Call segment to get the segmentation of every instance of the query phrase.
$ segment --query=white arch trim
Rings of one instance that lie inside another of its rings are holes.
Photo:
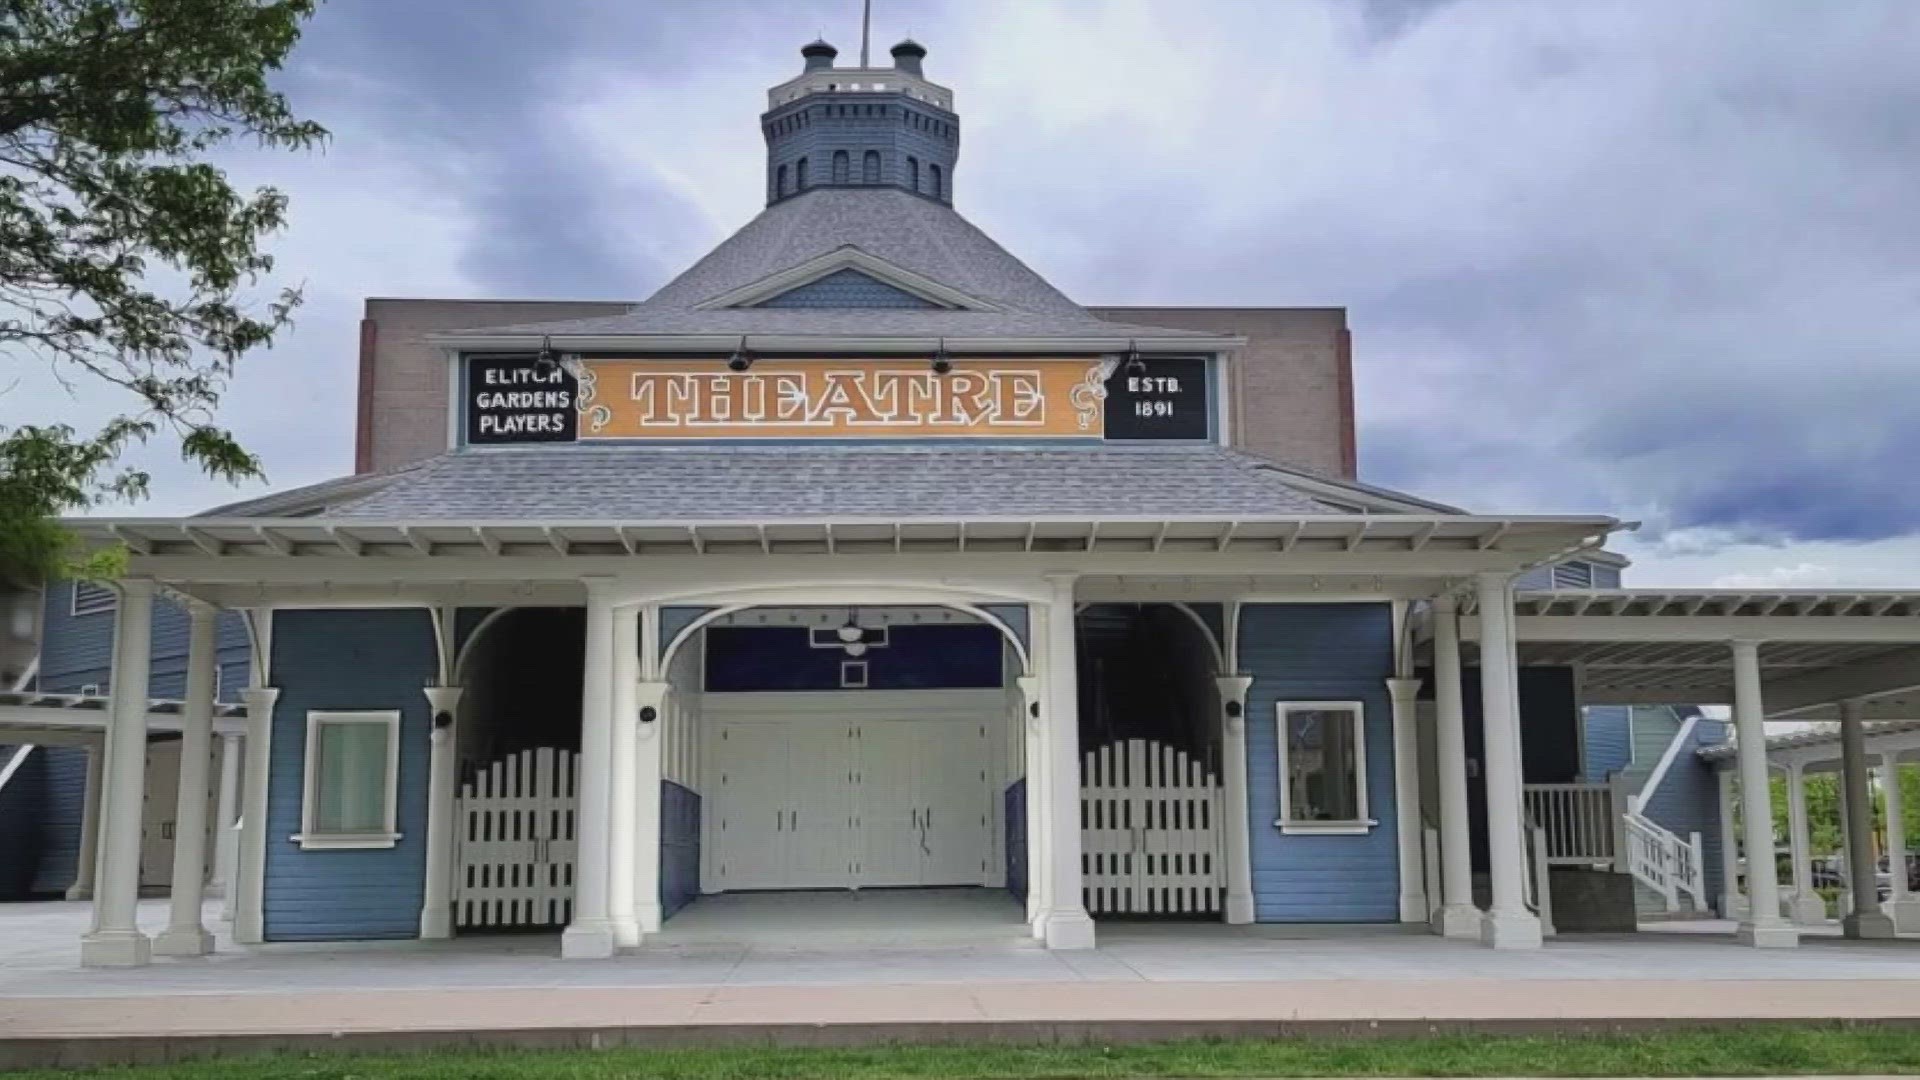
[[[1031,674],[1033,669],[1030,651],[1011,626],[979,605],[982,599],[973,591],[921,587],[903,588],[881,586],[878,598],[873,589],[807,586],[790,589],[760,589],[701,594],[671,601],[658,601],[658,606],[703,606],[710,603],[715,606],[678,631],[666,645],[659,660],[659,670],[669,671],[678,651],[694,634],[724,616],[758,607],[777,606],[936,606],[964,612],[997,629],[1014,651],[1022,673]],[[1030,604],[1024,597],[984,601]]]
[[[1214,676],[1234,674],[1228,664],[1225,647],[1213,630],[1186,601],[1139,601],[1139,605],[1161,604],[1178,610],[1197,627],[1207,644],[1214,661]],[[1091,602],[1080,602],[1075,605],[1076,615],[1095,605]],[[1223,604],[1223,610],[1228,606]]]

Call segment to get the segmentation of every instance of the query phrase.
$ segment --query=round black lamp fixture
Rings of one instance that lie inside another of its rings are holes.
[[[1147,365],[1140,353],[1135,342],[1130,340],[1124,363],[1124,373],[1130,376],[1140,376],[1147,374]]]
[[[1238,718],[1242,715],[1243,707],[1239,701],[1228,701],[1224,707],[1224,712],[1228,718]]]
[[[747,338],[743,335],[739,344],[727,362],[728,369],[737,373],[745,372],[750,369],[754,361],[753,356],[747,351],[746,344]]]
[[[952,371],[952,362],[944,344],[944,338],[941,338],[930,362],[930,368],[936,375],[945,375]]]
[[[439,710],[434,713],[432,719],[433,727],[437,729],[444,729],[450,727],[454,721],[454,714],[448,710]]]
[[[548,373],[554,370],[558,364],[556,356],[552,348],[550,336],[543,336],[541,346],[535,357],[535,363],[538,370],[543,373]]]
[[[658,712],[652,705],[647,706],[643,706],[639,711],[638,717],[641,723],[651,724],[658,718]]]

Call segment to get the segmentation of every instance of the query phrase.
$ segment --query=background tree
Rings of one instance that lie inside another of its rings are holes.
[[[54,520],[58,515],[147,493],[148,476],[118,461],[127,446],[166,431],[179,439],[183,456],[214,476],[236,481],[261,474],[260,462],[215,422],[215,411],[238,358],[270,342],[300,301],[297,290],[270,291],[260,284],[274,264],[259,244],[284,224],[287,199],[272,187],[239,193],[207,156],[236,142],[281,148],[311,147],[325,138],[324,128],[297,118],[266,79],[283,64],[317,0],[0,0],[0,357],[16,370],[43,363],[67,386],[100,379],[127,392],[128,407],[97,431],[81,432],[59,417],[0,431],[0,574],[17,583],[57,573],[99,574],[113,570],[113,556],[74,561],[70,537]]]

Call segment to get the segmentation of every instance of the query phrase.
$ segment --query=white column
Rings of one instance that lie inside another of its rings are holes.
[[[200,601],[188,601],[189,642],[175,817],[176,825],[168,928],[153,941],[153,952],[173,956],[198,956],[213,951],[213,938],[203,925],[202,912],[207,861],[208,810],[212,751],[212,719],[216,674],[216,609]]]
[[[232,936],[237,944],[257,944],[264,941],[264,872],[271,738],[275,708],[280,690],[255,684],[244,693],[248,715],[242,783],[243,795],[238,849],[237,892]],[[271,619],[271,613],[263,613],[264,618]]]
[[[1418,733],[1416,722],[1417,698],[1421,680],[1410,678],[1389,678],[1386,682],[1391,702],[1398,857],[1400,922],[1423,923],[1430,917],[1425,892],[1419,782]]]
[[[1452,595],[1436,597],[1433,603],[1436,746],[1442,861],[1442,907],[1438,930],[1449,938],[1474,939],[1480,937],[1482,914],[1473,902],[1469,793],[1457,603]]]
[[[577,820],[577,852],[573,922],[562,935],[563,958],[603,958],[613,956],[618,943],[610,916],[610,832],[614,711],[613,688],[615,617],[609,594],[610,579],[593,576],[584,580],[587,592],[580,768]]]
[[[630,886],[633,917],[641,934],[659,932],[663,918],[660,896],[661,817],[664,759],[664,718],[671,686],[665,681],[638,682],[635,697],[637,721],[633,776],[634,806]]]
[[[1843,933],[1850,938],[1892,938],[1895,932],[1892,920],[1880,908],[1873,844],[1874,834],[1864,728],[1864,702],[1852,700],[1841,703],[1842,754],[1841,791],[1851,895],[1851,910],[1843,913]]]
[[[1748,912],[1738,928],[1741,942],[1758,947],[1795,947],[1798,942],[1798,931],[1781,916],[1764,722],[1764,707],[1757,641],[1735,641],[1730,643],[1733,661],[1736,744],[1748,878]]]
[[[90,740],[84,747],[86,759],[80,844],[75,870],[75,879],[66,891],[65,898],[69,900],[83,900],[92,898],[98,857],[99,813],[103,790],[104,744]]]
[[[635,885],[637,706],[636,694],[639,675],[639,645],[638,610],[629,606],[613,612],[611,696],[612,700],[608,890],[609,915],[618,947],[634,947],[640,943],[640,929],[635,917]]]
[[[1084,906],[1082,879],[1081,793],[1074,585],[1073,575],[1058,575],[1048,578],[1054,592],[1047,621],[1046,679],[1046,700],[1043,717],[1049,804],[1047,874],[1051,887],[1044,916],[1044,941],[1049,949],[1089,949],[1095,946],[1095,927]]]
[[[149,962],[150,942],[136,924],[147,745],[147,721],[154,583],[151,579],[128,578],[120,582],[110,679],[110,711],[105,743],[104,794],[100,822],[100,854],[91,928],[82,938],[81,964],[88,967],[136,967]]]
[[[1226,869],[1225,921],[1230,924],[1248,924],[1255,920],[1255,906],[1251,876],[1251,841],[1248,759],[1246,744],[1246,703],[1253,677],[1246,675],[1222,675],[1215,679],[1223,715],[1222,751]]]
[[[221,919],[231,921],[234,915],[238,850],[235,824],[239,806],[241,766],[244,743],[239,735],[223,734],[219,736],[221,750],[219,788],[216,807],[215,864],[212,885],[218,889],[222,899]]]
[[[1481,941],[1495,949],[1529,949],[1541,947],[1542,925],[1524,903],[1525,852],[1521,794],[1515,645],[1507,612],[1513,598],[1506,575],[1495,573],[1477,574],[1478,609],[1480,617],[1482,715],[1485,750],[1487,821],[1492,903],[1482,922]]]
[[[452,886],[456,869],[454,864],[457,807],[459,707],[464,692],[461,687],[436,685],[422,688],[430,710],[428,812],[423,899],[418,932],[422,939],[447,939],[453,936]]]
[[[1024,734],[1025,806],[1027,849],[1027,881],[1026,918],[1035,939],[1043,935],[1042,921],[1047,893],[1044,776],[1045,752],[1042,735],[1044,729],[1040,719],[1045,709],[1045,684],[1040,675],[1028,674],[1016,679],[1022,695],[1021,725]],[[1042,646],[1045,612],[1036,610],[1030,615],[1029,624],[1035,631],[1031,648],[1036,655]]]
[[[1788,765],[1787,782],[1789,835],[1788,839],[1792,892],[1791,911],[1794,922],[1812,925],[1826,922],[1825,902],[1815,893],[1812,879],[1810,829],[1805,794],[1805,776],[1803,766],[1797,762]]]
[[[1898,933],[1920,932],[1920,900],[1910,893],[1905,869],[1907,845],[1904,823],[1904,794],[1900,784],[1900,763],[1897,753],[1890,752],[1881,756],[1880,782],[1882,791],[1886,846],[1890,869],[1890,896],[1884,907]]]
[[[1745,903],[1739,884],[1739,845],[1735,822],[1735,770],[1722,768],[1716,774],[1717,783],[1720,849],[1720,862],[1722,885],[1719,913],[1722,919],[1739,919]]]

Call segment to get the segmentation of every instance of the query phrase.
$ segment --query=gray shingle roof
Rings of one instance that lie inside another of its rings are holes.
[[[1112,337],[1122,335],[1205,339],[1217,336],[1195,331],[1137,326],[1103,320],[1081,308],[949,206],[893,188],[820,188],[772,205],[647,300],[624,314],[590,319],[449,332],[447,338],[515,333],[565,335],[654,335],[757,334],[900,337]],[[849,246],[996,306],[998,311],[912,310],[808,310],[749,308],[699,309],[697,305]]]
[[[1211,447],[855,447],[782,447],[569,447],[446,454],[386,478],[376,491],[341,502],[329,497],[339,489],[325,484],[308,488],[309,506],[336,520],[488,520],[543,519],[718,522],[850,518],[1143,517],[1243,518],[1338,513],[1291,487],[1283,475],[1238,452]],[[270,513],[292,514],[302,492],[277,495]],[[222,516],[263,515],[258,501],[227,509]]]

